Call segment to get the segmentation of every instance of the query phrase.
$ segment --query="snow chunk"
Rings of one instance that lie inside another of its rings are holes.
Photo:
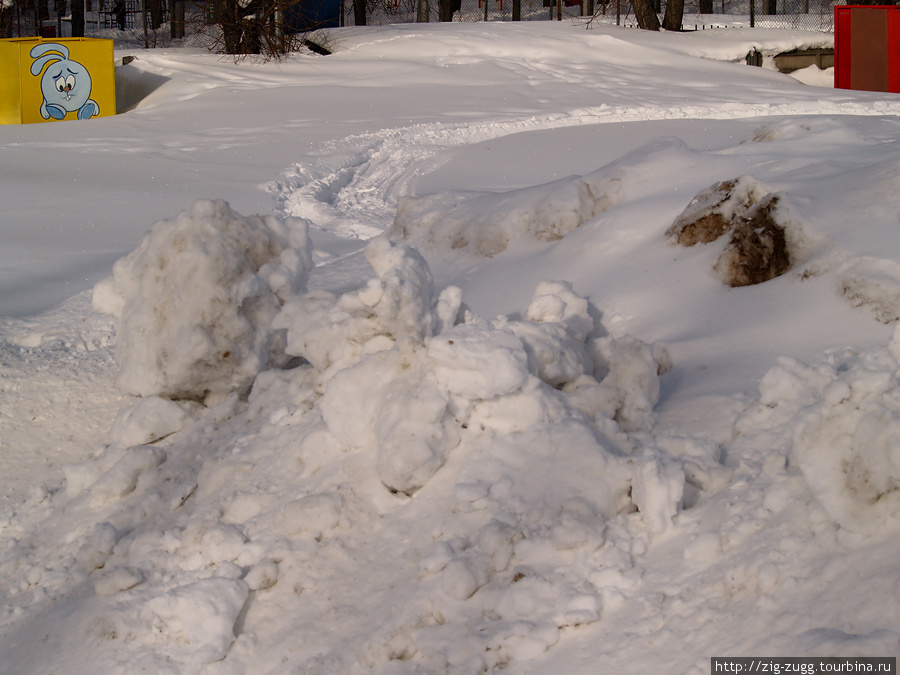
[[[449,561],[443,569],[441,577],[442,589],[449,596],[458,600],[466,600],[487,582],[489,578],[487,569],[482,560],[475,558],[459,558]]]
[[[511,332],[496,330],[479,324],[462,324],[444,332],[430,343],[428,354],[436,363],[435,373],[438,379],[451,393],[471,399],[488,399],[510,393],[521,388],[529,377],[528,358],[522,341]]]
[[[376,469],[382,482],[392,490],[409,494],[420,488],[445,462],[449,451],[458,443],[459,437],[451,416],[446,412],[448,399],[424,357],[424,349],[404,353],[398,350],[384,351],[366,356],[357,365],[340,371],[328,381],[321,405],[323,417],[331,432],[339,442],[352,447],[375,446],[377,455]]]
[[[175,402],[155,396],[150,396],[124,409],[120,410],[110,432],[110,441],[124,448],[151,443],[186,427],[198,418],[198,406],[189,402]]]
[[[432,308],[433,282],[429,267],[420,254],[413,247],[396,245],[383,235],[372,239],[365,248],[365,257],[378,277],[377,283],[370,283],[364,291],[359,294],[360,301],[370,307],[383,329],[394,338],[413,337],[427,337],[431,335],[433,326]]]
[[[900,264],[892,260],[863,256],[848,261],[841,265],[837,272],[840,293],[854,307],[861,307],[871,312],[877,321],[886,324],[896,323],[900,317]]]
[[[176,588],[147,602],[143,613],[153,632],[165,640],[167,653],[175,661],[194,667],[215,662],[224,658],[235,639],[234,629],[235,623],[248,597],[248,587],[244,581],[224,578],[210,578]]]
[[[134,447],[127,450],[121,458],[90,487],[91,503],[97,506],[112,503],[122,498],[135,490],[139,479],[142,474],[161,465],[166,460],[166,453],[160,448],[148,445]]]
[[[85,571],[91,571],[102,568],[106,563],[121,535],[111,523],[104,522],[97,524],[87,536],[80,547],[76,556],[78,566]]]
[[[748,411],[747,422],[738,421],[750,432],[751,426],[784,427],[793,440],[789,461],[800,468],[815,497],[831,518],[845,529],[862,534],[877,534],[896,530],[900,525],[900,417],[900,365],[892,353],[896,343],[892,342],[889,348],[875,349],[860,353],[847,349],[828,354],[821,364],[810,366],[793,359],[784,359],[763,378],[760,385],[761,409]]]
[[[587,354],[584,343],[573,339],[562,323],[511,322],[506,327],[520,339],[525,347],[528,358],[529,369],[532,373],[551,386],[556,387],[575,380],[593,370],[593,365]]]
[[[267,558],[262,560],[251,568],[247,573],[244,580],[250,590],[254,591],[265,590],[272,587],[277,583],[278,577],[278,564]]]
[[[431,374],[401,387],[395,382],[383,395],[375,427],[378,440],[377,455],[377,472],[383,484],[395,491],[410,494],[422,487],[445,462],[449,453],[459,440],[459,434],[447,410],[448,399],[437,385]]]
[[[685,482],[685,476],[681,464],[675,459],[660,452],[656,452],[637,459],[633,482],[632,498],[634,502],[651,532],[660,533],[671,527],[673,519],[681,504]]]
[[[392,341],[405,338],[423,339],[431,336],[436,328],[454,321],[460,305],[458,288],[445,291],[435,304],[433,296],[433,281],[427,263],[414,248],[394,244],[384,235],[370,240],[364,253],[377,278],[372,279],[358,292],[345,294],[339,298],[324,292],[312,293],[287,304],[274,323],[274,327],[287,329],[287,353],[305,358],[320,370],[344,367],[354,364],[363,352],[390,347]]]
[[[312,264],[306,221],[268,216],[241,217],[223,201],[201,200],[172,220],[157,222],[134,251],[115,263],[112,277],[98,283],[94,290],[94,307],[119,318],[117,337],[118,385],[125,393],[217,401],[232,391],[246,388],[259,371],[285,360],[282,338],[272,330],[272,320],[284,302],[304,289]]]
[[[373,442],[375,438],[374,427],[378,414],[384,389],[392,382],[402,377],[403,371],[411,362],[394,349],[367,355],[356,364],[338,371],[327,383],[321,402],[322,415],[331,432],[340,443],[350,447],[362,447]]]
[[[279,514],[281,529],[288,534],[308,534],[318,539],[339,525],[343,506],[343,499],[338,493],[320,493],[306,496],[288,503],[282,508]]]
[[[545,281],[539,283],[536,288],[526,314],[528,320],[534,322],[554,322],[563,324],[568,334],[575,340],[584,343],[595,328],[594,318],[590,315],[588,300],[575,293],[571,283],[566,281]]]
[[[203,534],[200,541],[201,553],[209,565],[217,565],[224,562],[231,562],[237,560],[243,552],[246,544],[246,539],[240,529],[232,525],[222,524],[217,524],[206,530]]]
[[[631,336],[627,335],[617,339],[610,337],[598,338],[592,341],[589,346],[594,365],[594,376],[600,380],[600,385],[593,395],[604,413],[616,420],[623,431],[649,430],[653,423],[652,411],[658,401],[660,388],[659,375],[668,361],[668,354],[660,347],[655,355],[653,347]]]

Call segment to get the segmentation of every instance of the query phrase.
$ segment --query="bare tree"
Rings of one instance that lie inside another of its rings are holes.
[[[304,40],[297,36],[299,32],[318,27],[305,17],[303,0],[216,0],[214,7],[213,21],[221,30],[221,45],[223,53],[238,55],[261,54],[271,58],[276,58],[297,46]]]
[[[667,0],[665,8],[663,23],[660,24],[658,13],[660,8],[656,0],[632,0],[632,6],[639,27],[646,30],[658,31],[661,27],[671,31],[681,31],[684,9],[684,0]]]
[[[684,0],[667,0],[663,22],[663,28],[668,31],[681,31],[684,11]]]
[[[641,29],[659,31],[661,26],[656,11],[654,0],[632,0],[632,4],[638,25]]]

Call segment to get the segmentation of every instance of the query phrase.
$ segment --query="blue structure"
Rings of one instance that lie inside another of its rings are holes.
[[[297,33],[322,28],[340,26],[341,0],[303,0],[291,5],[285,10],[285,27],[286,31]]]

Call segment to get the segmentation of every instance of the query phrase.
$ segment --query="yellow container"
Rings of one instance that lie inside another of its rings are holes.
[[[93,38],[0,38],[0,123],[8,124],[68,120],[90,119],[94,117],[114,115],[116,111],[113,41]]]

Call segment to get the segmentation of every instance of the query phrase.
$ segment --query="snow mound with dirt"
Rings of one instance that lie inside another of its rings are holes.
[[[712,268],[723,282],[732,287],[738,287],[759,284],[782,275],[792,268],[804,246],[805,237],[802,228],[791,215],[784,201],[784,195],[777,194],[752,176],[743,176],[709,186],[695,196],[666,232],[667,237],[684,246],[690,247],[699,243],[708,244],[728,235],[727,243]]]

